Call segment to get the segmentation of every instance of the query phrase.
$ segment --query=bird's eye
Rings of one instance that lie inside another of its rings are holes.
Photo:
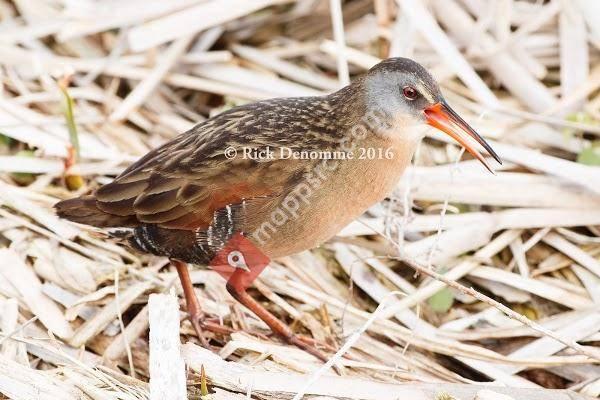
[[[417,97],[418,93],[416,89],[410,86],[405,86],[402,90],[404,95],[406,99],[411,100],[415,100]]]

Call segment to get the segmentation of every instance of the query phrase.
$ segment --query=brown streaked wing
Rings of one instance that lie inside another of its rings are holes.
[[[98,208],[108,213],[123,216],[133,216],[141,223],[154,223],[172,229],[194,229],[209,226],[215,212],[229,205],[239,204],[243,200],[265,202],[282,194],[296,183],[311,166],[311,162],[290,159],[261,162],[241,158],[227,159],[223,151],[229,147],[237,148],[239,157],[245,147],[263,148],[267,146],[278,146],[309,150],[326,148],[337,143],[342,130],[323,121],[330,121],[330,108],[323,98],[289,98],[260,102],[237,107],[211,118],[147,154],[128,168],[112,182],[99,189],[96,194]]]
[[[98,206],[104,211],[118,215],[133,215],[141,223],[150,223],[172,229],[190,229],[207,228],[213,219],[214,213],[228,205],[240,204],[243,200],[264,199],[279,195],[295,183],[295,178],[299,176],[297,170],[306,167],[306,163],[290,160],[281,160],[265,163],[258,163],[251,160],[230,160],[225,163],[210,163],[203,161],[205,173],[195,173],[188,177],[175,176],[172,170],[169,177],[163,177],[164,171],[157,171],[133,185],[131,183],[121,184],[118,179],[107,185],[105,190],[98,193]],[[132,187],[140,189],[136,193]],[[122,199],[128,195],[130,199]]]

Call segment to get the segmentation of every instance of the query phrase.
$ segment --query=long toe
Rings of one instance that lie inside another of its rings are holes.
[[[296,335],[298,339],[307,344],[308,345],[319,348],[324,349],[329,352],[333,352],[333,353],[337,352],[338,348],[328,343],[321,341],[315,339],[311,337],[303,335]]]
[[[204,348],[210,349],[209,342],[204,333],[203,325],[204,323],[204,313],[189,313],[189,319],[201,343]]]
[[[310,354],[314,356],[326,364],[329,360],[329,357],[328,357],[314,346],[310,344],[306,343],[306,341],[302,339],[295,335],[294,335],[286,339],[289,343],[294,345]],[[333,367],[338,375],[343,375],[343,371],[342,371],[341,367],[334,363]]]
[[[220,324],[214,320],[205,319],[201,321],[201,326],[204,330],[223,335],[230,335],[236,332],[236,330],[232,328]]]

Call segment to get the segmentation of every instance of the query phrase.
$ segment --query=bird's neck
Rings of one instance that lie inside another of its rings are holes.
[[[363,87],[363,79],[362,77],[355,80],[349,85],[327,96],[326,100],[329,104],[337,123],[341,129],[348,128],[361,122],[362,119],[366,112],[366,105]]]

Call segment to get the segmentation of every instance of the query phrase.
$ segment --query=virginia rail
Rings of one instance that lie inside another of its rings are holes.
[[[206,265],[234,234],[243,234],[270,258],[289,255],[318,246],[393,190],[409,161],[422,135],[412,127],[428,123],[453,137],[489,169],[485,159],[476,149],[472,140],[478,141],[499,163],[499,158],[491,148],[444,100],[437,83],[420,64],[405,58],[390,58],[379,63],[351,84],[332,94],[318,97],[278,98],[235,107],[203,122],[147,154],[128,168],[112,182],[100,188],[93,194],[59,202],[56,206],[59,215],[73,221],[99,227],[129,228],[129,242],[139,250],[169,258],[178,272],[184,291],[190,320],[202,341],[202,329],[213,328],[204,319],[189,276],[187,263]],[[284,339],[323,359],[323,355],[312,345],[296,336],[287,325],[280,321],[249,295],[244,286],[230,281],[226,287],[234,298],[251,310]],[[338,161],[316,185],[312,176],[323,160],[289,156],[293,151],[322,154],[341,151],[354,154]],[[300,194],[299,188],[304,188],[301,205],[280,224],[275,218],[293,193]],[[250,155],[269,148],[272,158],[260,160]]]

